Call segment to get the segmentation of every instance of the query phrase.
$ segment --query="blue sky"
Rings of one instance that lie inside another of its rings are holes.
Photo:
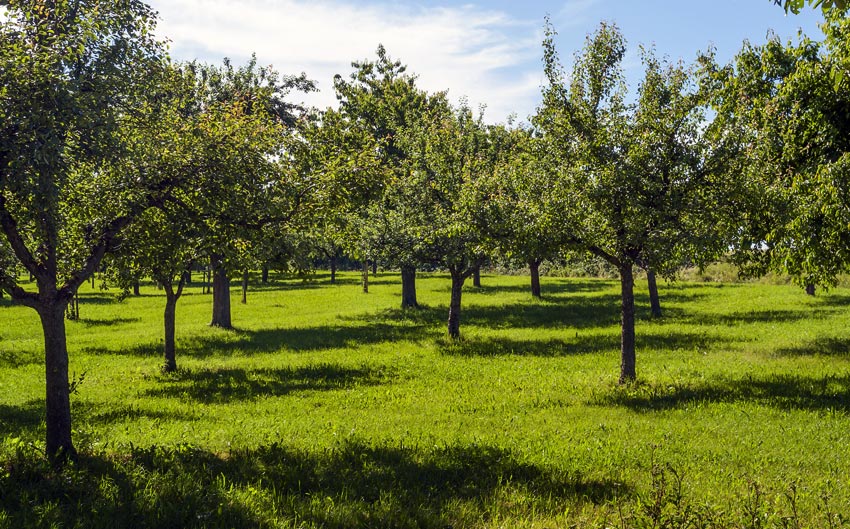
[[[653,45],[659,55],[692,62],[698,51],[714,46],[721,61],[729,61],[740,48],[744,38],[760,44],[771,29],[784,38],[795,38],[799,28],[812,37],[819,37],[820,12],[808,9],[799,15],[787,15],[769,0],[606,0],[447,2],[388,2],[357,0],[158,0],[150,2],[161,14],[159,34],[171,40],[171,55],[178,60],[198,59],[218,64],[225,55],[240,63],[255,52],[261,64],[271,64],[282,73],[306,73],[318,82],[321,93],[298,98],[321,108],[335,103],[331,82],[334,74],[350,74],[350,61],[374,56],[377,45],[383,42],[390,55],[403,61],[419,78],[419,85],[429,90],[448,90],[451,99],[467,98],[472,105],[487,105],[487,121],[502,121],[512,112],[522,120],[535,111],[543,81],[541,58],[542,24],[548,13],[558,33],[556,44],[567,69],[575,51],[581,48],[586,37],[602,20],[617,23],[627,39],[629,52],[624,63],[632,89],[641,77],[638,44]]]

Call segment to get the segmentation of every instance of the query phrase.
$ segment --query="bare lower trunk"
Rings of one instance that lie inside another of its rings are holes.
[[[215,260],[213,266],[212,276],[213,288],[213,316],[210,325],[226,329],[232,329],[230,302],[230,286],[227,272],[220,260]]]
[[[368,293],[369,283],[369,267],[367,261],[363,261],[362,266],[362,285],[363,293]]]
[[[332,257],[330,260],[330,281],[331,285],[336,283],[337,261],[336,257]]]
[[[68,459],[76,459],[76,452],[71,439],[71,421],[69,375],[69,364],[66,340],[64,312],[67,303],[55,302],[38,310],[43,329],[45,349],[46,389],[46,454],[52,461],[60,463]]]
[[[529,266],[531,278],[531,292],[533,297],[540,298],[541,296],[541,292],[539,270],[540,260],[533,260],[529,262]]]
[[[269,280],[269,268],[268,264],[263,264],[261,274],[261,281],[263,284],[267,284]]]
[[[807,284],[805,288],[806,294],[810,296],[814,296],[816,291],[816,288],[814,284]]]
[[[619,381],[622,384],[635,380],[636,376],[635,333],[634,283],[632,265],[620,265],[621,287],[621,371]]]
[[[242,305],[247,303],[247,296],[249,280],[249,272],[247,269],[243,271],[241,285],[242,296],[241,301]]]
[[[133,295],[135,296],[139,296],[140,294],[140,283],[137,279],[133,284]]]
[[[376,261],[373,261],[372,264],[372,274],[373,276],[377,275],[377,272],[378,266]]]
[[[402,308],[418,308],[418,305],[416,295],[416,287],[415,283],[416,275],[416,268],[413,266],[401,266],[402,290]]]
[[[452,286],[448,320],[448,334],[451,339],[458,339],[460,336],[459,328],[460,322],[460,314],[462,293],[462,289],[465,279],[464,275],[459,271],[451,271]]]
[[[177,371],[175,348],[176,306],[178,298],[171,287],[167,285],[166,290],[166,303],[164,313],[164,358],[163,371],[168,372]]]
[[[481,287],[480,268],[480,266],[475,266],[473,272],[472,271],[473,279],[473,286],[476,287]]]
[[[656,277],[655,273],[651,270],[647,270],[647,278],[651,309],[651,313],[653,317],[661,317],[662,313],[658,291]]]

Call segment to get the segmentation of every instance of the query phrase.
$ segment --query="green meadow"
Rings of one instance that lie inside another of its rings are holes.
[[[73,429],[80,461],[56,472],[44,459],[44,369],[40,326],[35,312],[0,299],[0,528],[43,527],[401,527],[405,528],[622,527],[848,527],[850,517],[850,290],[838,288],[811,298],[791,285],[678,282],[660,285],[664,317],[652,320],[644,284],[637,290],[637,383],[619,387],[619,283],[609,280],[542,278],[543,300],[531,298],[527,277],[484,275],[482,288],[465,287],[460,342],[449,341],[444,333],[451,282],[444,275],[420,275],[417,282],[421,310],[401,310],[399,275],[388,272],[372,277],[369,294],[362,294],[356,274],[343,274],[335,286],[322,273],[307,281],[273,274],[270,284],[252,286],[245,306],[233,291],[233,332],[210,328],[211,299],[195,282],[177,305],[177,373],[160,373],[164,295],[148,284],[139,296],[117,301],[115,292],[88,288],[81,292],[80,320],[66,323],[71,364]]]

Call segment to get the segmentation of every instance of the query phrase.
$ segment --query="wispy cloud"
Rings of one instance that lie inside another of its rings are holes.
[[[540,73],[540,20],[515,20],[503,12],[470,5],[454,7],[433,7],[354,3],[343,0],[312,1],[308,0],[156,0],[151,4],[160,11],[162,20],[158,32],[172,40],[172,55],[178,59],[198,59],[218,63],[224,55],[242,61],[255,51],[261,64],[270,64],[283,73],[305,72],[319,83],[321,93],[307,98],[307,103],[322,107],[334,104],[332,80],[334,74],[349,75],[351,61],[374,57],[378,43],[382,43],[392,57],[400,59],[419,75],[420,86],[432,91],[448,90],[451,98],[467,97],[471,105],[486,104],[489,121],[500,121],[513,111],[523,118],[532,111],[539,97]]]

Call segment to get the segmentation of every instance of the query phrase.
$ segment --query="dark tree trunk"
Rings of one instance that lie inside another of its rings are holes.
[[[269,280],[269,268],[268,264],[263,264],[261,272],[261,281],[263,284],[267,284]]]
[[[631,263],[620,266],[622,304],[621,309],[621,370],[619,383],[623,384],[636,379],[635,332],[634,282],[633,271]]]
[[[241,285],[242,296],[241,301],[242,305],[247,303],[247,297],[249,278],[249,272],[246,268],[245,270],[243,270]]]
[[[817,287],[813,284],[807,284],[805,288],[806,294],[810,296],[815,296],[816,288]]]
[[[192,275],[190,270],[186,270],[182,275],[184,285],[191,285],[192,283]]]
[[[170,284],[166,288],[166,303],[164,313],[164,363],[162,368],[164,372],[173,372],[177,370],[175,347],[176,306],[178,298]]]
[[[96,281],[95,276],[93,273],[92,276],[90,278],[90,284],[92,289],[95,289],[96,285]]]
[[[472,273],[473,277],[473,286],[476,287],[481,287],[480,269],[480,265],[476,265],[478,266],[475,266]]]
[[[529,266],[531,278],[531,290],[532,296],[537,298],[541,298],[541,292],[539,271],[540,261],[538,260],[532,260],[529,262]]]
[[[232,329],[230,302],[230,285],[226,269],[220,259],[213,259],[212,281],[213,283],[212,289],[213,293],[213,314],[211,324],[209,325],[226,329]]]
[[[136,279],[133,283],[133,295],[135,296],[139,296],[140,294],[140,282]]]
[[[658,291],[655,272],[651,270],[647,270],[647,278],[651,309],[651,315],[656,318],[661,317],[662,313]]]
[[[367,261],[363,261],[362,266],[362,285],[363,293],[368,293],[369,283],[369,267]]]
[[[66,343],[65,322],[65,311],[67,302],[54,302],[37,309],[42,323],[45,347],[46,389],[46,455],[53,461],[59,463],[76,458],[76,452],[71,439],[71,424],[69,370],[69,363]]]
[[[450,303],[448,319],[448,334],[451,339],[458,339],[460,336],[459,325],[460,327],[460,315],[462,292],[462,288],[466,278],[462,272],[458,270],[451,270],[451,278],[452,282]]]
[[[402,290],[402,308],[418,308],[418,305],[416,295],[416,287],[415,283],[416,275],[416,266],[401,266]]]
[[[372,264],[372,275],[375,276],[377,275],[378,266],[376,261],[373,261]]]
[[[336,255],[330,258],[330,284],[336,284],[337,260]]]
[[[176,305],[183,292],[184,285],[186,284],[186,275],[183,273],[175,291],[171,282],[164,284],[166,295],[166,304],[164,312],[164,363],[162,368],[164,372],[173,372],[177,370],[176,357],[175,335],[176,321]]]

